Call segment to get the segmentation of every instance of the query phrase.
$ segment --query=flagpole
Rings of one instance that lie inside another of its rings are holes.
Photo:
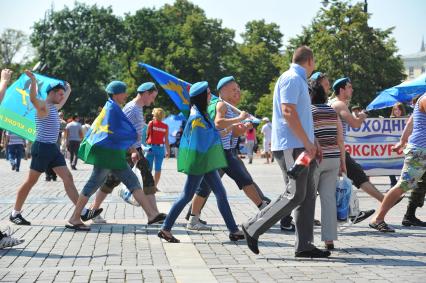
[[[219,101],[223,102],[224,103],[232,109],[235,113],[240,114],[242,111],[237,108],[231,104],[225,101],[221,98],[219,96]],[[249,116],[249,119],[253,121],[253,122],[257,121],[255,122],[260,122],[260,120],[253,115],[249,113],[248,112]]]

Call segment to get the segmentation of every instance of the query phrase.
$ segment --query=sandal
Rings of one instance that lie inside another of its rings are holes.
[[[162,224],[166,218],[167,216],[168,215],[164,213],[160,213],[150,221],[148,221],[147,225],[156,224]]]
[[[180,243],[180,240],[179,240],[172,235],[173,236],[168,236],[167,234],[160,230],[158,233],[158,237],[165,240],[170,243]]]
[[[387,223],[383,221],[379,223],[370,223],[369,226],[374,229],[380,232],[388,233],[392,233],[396,231],[395,230],[389,227]]]

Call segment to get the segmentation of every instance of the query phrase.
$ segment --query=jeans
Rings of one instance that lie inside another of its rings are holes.
[[[133,172],[131,168],[127,164],[127,168],[119,170],[115,170],[97,167],[94,165],[92,173],[89,179],[83,189],[81,193],[83,195],[86,197],[89,197],[93,195],[101,185],[103,185],[109,173],[113,173],[117,177],[124,183],[130,192],[132,192],[137,189],[141,189],[141,186],[137,177]]]
[[[80,144],[80,141],[69,141],[68,148],[69,153],[70,151],[70,164],[71,166],[75,166],[77,165],[78,157],[78,152]]]
[[[24,147],[22,144],[14,144],[12,145],[8,145],[7,148],[8,154],[8,158],[12,166],[15,165],[16,169],[19,170]]]
[[[224,186],[223,185],[217,170],[213,171],[202,175],[188,175],[183,191],[179,197],[174,203],[166,218],[162,227],[163,230],[170,231],[174,224],[177,218],[180,214],[184,208],[192,199],[197,189],[200,185],[204,178],[206,182],[212,189],[216,197],[219,210],[223,218],[228,229],[232,233],[238,232],[238,228],[233,217],[229,204]]]

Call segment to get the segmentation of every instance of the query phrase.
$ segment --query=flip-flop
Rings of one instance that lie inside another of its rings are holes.
[[[76,224],[74,225],[70,223],[65,225],[66,228],[71,229],[77,231],[90,231],[90,227],[83,224]]]
[[[147,223],[148,225],[155,224],[162,224],[166,218],[167,216],[167,214],[161,213],[159,213],[156,217]]]
[[[170,243],[180,243],[180,240],[179,240],[172,235],[172,236],[165,235],[167,234],[165,233],[164,232],[160,230],[158,233],[158,237],[165,240]]]

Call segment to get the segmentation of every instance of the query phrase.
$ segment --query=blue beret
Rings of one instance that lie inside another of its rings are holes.
[[[152,82],[146,82],[142,84],[137,88],[137,92],[141,93],[142,92],[148,91],[154,89],[156,89],[156,87],[154,83]]]
[[[351,82],[350,78],[346,77],[338,79],[334,82],[332,87],[334,91],[337,91],[340,87],[345,86],[349,81],[349,83]]]
[[[112,95],[116,94],[125,93],[127,89],[127,85],[124,82],[120,81],[112,81],[107,85],[106,89],[105,89],[108,94]]]
[[[200,81],[202,82],[198,82],[192,85],[189,92],[190,97],[194,97],[206,91],[208,87],[208,82],[206,81]]]
[[[218,91],[225,85],[230,82],[235,81],[234,77],[232,76],[226,76],[228,77],[224,77],[221,79],[220,80],[217,85],[217,89]]]
[[[315,73],[311,75],[310,80],[314,80],[312,81],[318,80],[318,78],[322,75],[324,74],[320,72],[315,72]]]
[[[65,86],[63,82],[59,82],[57,81],[55,82],[51,82],[47,87],[46,92],[48,95],[50,91],[55,88],[60,88],[64,90],[65,90]]]

